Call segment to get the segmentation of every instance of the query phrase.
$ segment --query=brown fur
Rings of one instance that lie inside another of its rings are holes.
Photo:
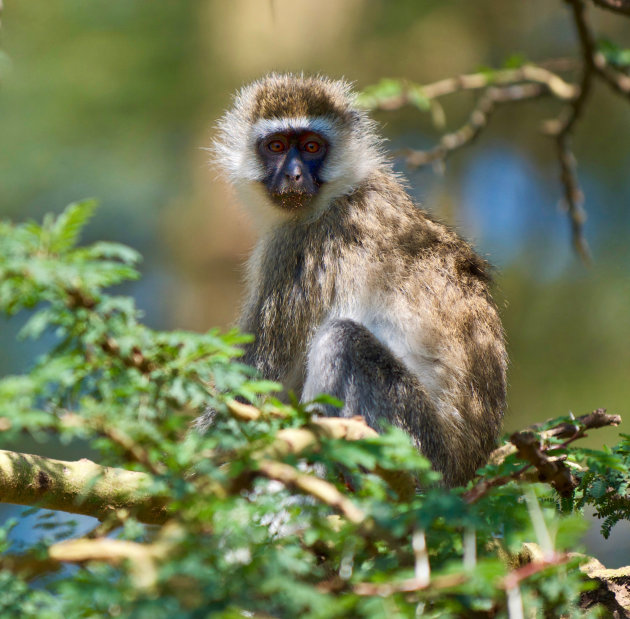
[[[268,77],[260,84],[255,102],[252,108],[251,120],[292,117],[299,116],[332,116],[347,121],[351,113],[351,109],[348,99],[330,88],[330,82],[317,78],[303,78],[298,81],[292,76],[274,75]]]
[[[245,361],[257,367],[262,374],[309,398],[313,389],[336,384],[337,372],[360,396],[353,402],[363,416],[376,428],[388,421],[405,429],[450,485],[464,483],[487,458],[499,431],[505,405],[507,361],[500,318],[490,296],[488,266],[457,234],[414,205],[390,167],[383,162],[371,123],[364,113],[354,108],[347,84],[318,78],[272,75],[243,90],[220,124],[221,137],[215,148],[232,180],[243,189],[253,211],[266,209],[273,214],[248,264],[248,294],[238,326],[257,338],[246,350]],[[302,118],[330,118],[340,128],[330,152],[330,174],[340,179],[331,184],[325,201],[289,212],[269,204],[253,175],[256,169],[252,143],[240,135],[258,119]],[[243,151],[249,163],[241,163]]]
[[[452,230],[438,223],[413,204],[393,174],[380,171],[350,195],[341,198],[316,222],[305,224],[297,217],[279,226],[265,240],[251,264],[250,292],[239,327],[256,335],[256,344],[248,351],[247,360],[256,365],[265,377],[280,381],[300,394],[305,379],[306,355],[315,331],[335,305],[363,292],[356,291],[356,277],[366,272],[359,285],[367,286],[368,294],[395,298],[402,295],[404,304],[424,313],[422,343],[445,370],[447,398],[464,419],[462,424],[439,412],[439,406],[430,412],[436,436],[445,437],[430,456],[449,484],[462,483],[483,463],[496,442],[505,404],[506,360],[501,323],[488,291],[488,266]],[[422,411],[409,411],[405,418],[391,419],[417,439]]]

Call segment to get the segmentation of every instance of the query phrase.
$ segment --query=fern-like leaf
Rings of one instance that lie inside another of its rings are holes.
[[[97,201],[93,199],[89,199],[70,204],[58,218],[54,222],[51,227],[50,251],[53,253],[63,253],[73,247],[77,242],[82,229],[90,218],[92,217],[97,205]]]

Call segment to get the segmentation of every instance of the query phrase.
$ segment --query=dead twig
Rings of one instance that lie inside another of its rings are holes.
[[[509,572],[503,580],[503,587],[507,590],[517,588],[521,582],[534,575],[550,567],[561,565],[568,562],[572,557],[567,553],[555,553],[550,556],[540,560],[531,562]]]
[[[546,449],[561,449],[586,435],[587,430],[610,426],[618,426],[621,422],[620,415],[608,415],[604,409],[597,409],[591,413],[575,419],[575,423],[563,422],[552,428],[541,432],[536,432],[539,425],[534,426],[530,429],[515,433],[510,438],[510,443],[497,449],[491,454],[489,461],[496,465],[502,463],[509,455],[517,453],[529,462],[510,474],[479,482],[462,496],[467,503],[474,503],[494,488],[522,478],[528,470],[535,468],[539,480],[552,484],[561,494],[570,492],[573,484],[572,475],[562,460],[545,454]],[[567,439],[562,444],[552,443],[542,448],[542,443],[554,438]]]
[[[600,7],[613,12],[624,15],[630,16],[630,0],[592,0],[594,4]]]
[[[585,17],[585,7],[582,0],[566,0],[572,11],[573,20],[578,36],[582,64],[578,95],[562,112],[559,118],[547,123],[547,132],[555,138],[562,185],[564,189],[564,200],[571,226],[572,243],[576,252],[585,264],[590,264],[591,260],[590,250],[584,234],[585,212],[583,208],[584,197],[579,184],[576,168],[576,162],[571,143],[573,129],[581,115],[591,92],[595,67],[594,62],[595,42]]]

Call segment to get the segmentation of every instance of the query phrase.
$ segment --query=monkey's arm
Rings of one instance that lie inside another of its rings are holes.
[[[299,394],[303,388],[306,344],[303,330],[291,319],[290,312],[286,312],[284,295],[278,292],[264,293],[256,290],[245,305],[238,322],[238,326],[241,331],[253,335],[254,340],[243,347],[244,351],[242,362],[256,369],[263,378],[282,383],[286,390],[292,390]]]
[[[382,343],[363,325],[350,319],[334,319],[322,324],[311,346],[307,364],[307,374],[302,399],[308,401],[320,393],[326,393],[344,401],[343,416],[363,415],[369,425],[378,430],[386,423],[396,425],[409,433],[436,469],[443,473],[446,485],[456,485],[469,479],[481,462],[482,454],[472,460],[470,452],[458,450],[454,444],[456,440],[448,419],[444,418],[415,375]],[[339,415],[339,409],[323,405],[326,415]]]
[[[365,306],[352,309],[349,315],[342,306],[318,327],[309,348],[302,400],[307,402],[320,393],[327,393],[345,402],[342,416],[362,415],[377,431],[385,424],[392,424],[406,431],[437,470],[443,473],[445,483],[452,485],[466,482],[483,463],[494,446],[499,429],[505,403],[505,353],[500,322],[496,310],[484,294],[486,289],[481,283],[468,286],[455,276],[434,277],[428,282],[419,272],[407,286],[408,296],[392,295]],[[327,415],[338,415],[339,410],[325,410]]]

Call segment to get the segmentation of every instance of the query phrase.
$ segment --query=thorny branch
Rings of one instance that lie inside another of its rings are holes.
[[[534,469],[539,481],[550,483],[562,495],[570,494],[574,486],[573,476],[561,457],[551,456],[545,452],[549,449],[563,448],[586,435],[587,430],[610,426],[618,426],[622,418],[618,415],[607,415],[605,409],[597,409],[591,413],[577,418],[574,424],[564,422],[548,430],[537,433],[535,426],[528,430],[514,433],[510,438],[510,443],[494,451],[490,458],[491,463],[498,464],[510,455],[518,452],[519,456],[529,462],[510,474],[481,481],[466,492],[463,496],[466,503],[474,503],[487,494],[491,488],[503,485],[522,478],[529,470]],[[562,439],[566,439],[562,444],[548,443],[549,439]]]
[[[566,105],[557,119],[546,122],[544,130],[555,142],[565,205],[570,220],[572,243],[575,250],[585,264],[590,263],[590,252],[584,234],[585,213],[583,207],[584,197],[578,181],[576,162],[571,143],[576,126],[584,112],[595,78],[599,78],[618,94],[630,99],[630,76],[608,63],[605,56],[598,49],[586,11],[586,0],[565,0],[571,11],[571,17],[578,37],[579,53],[579,81],[574,84],[567,81],[557,73],[575,68],[572,62],[547,60],[536,65],[527,64],[516,69],[507,69],[462,75],[421,86],[408,84],[398,93],[380,98],[370,105],[375,109],[396,110],[406,105],[418,105],[419,96],[432,111],[441,110],[437,102],[440,97],[464,91],[482,91],[466,123],[456,130],[443,135],[436,146],[427,150],[407,149],[401,152],[407,164],[413,167],[442,164],[450,154],[472,142],[486,128],[498,103],[512,103],[550,96]],[[591,0],[599,7],[625,15],[630,15],[630,0]]]

